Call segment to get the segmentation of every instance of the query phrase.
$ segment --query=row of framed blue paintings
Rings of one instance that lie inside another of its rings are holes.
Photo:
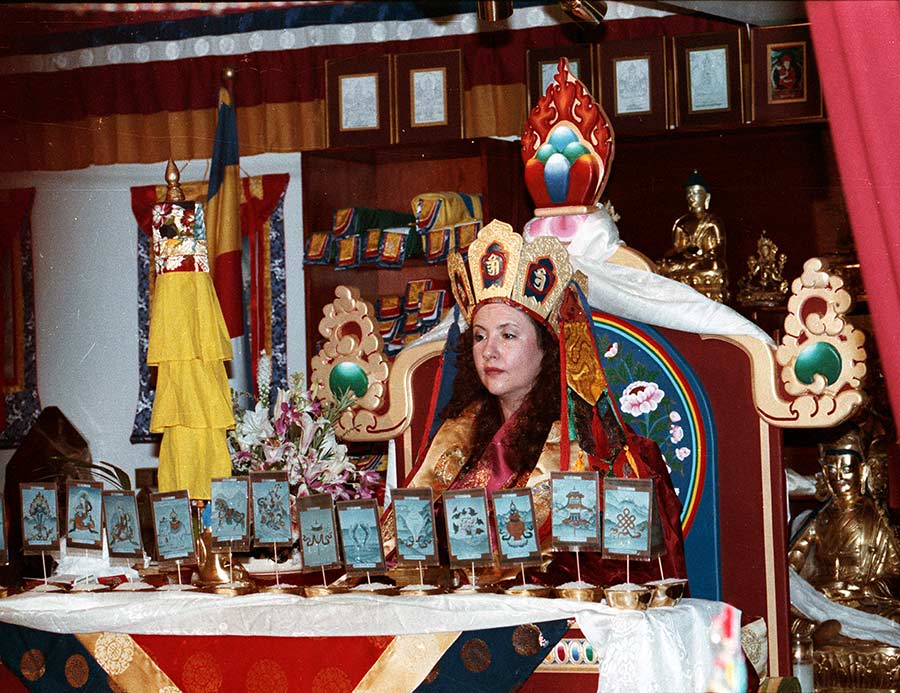
[[[102,550],[103,544],[102,533],[105,525],[109,554],[113,557],[144,557],[135,494],[127,491],[104,491],[101,482],[70,480],[66,483],[65,512],[61,519],[59,511],[58,487],[55,482],[27,482],[21,484],[23,552],[31,555],[60,549],[60,536],[66,536],[66,547]],[[64,529],[60,532],[60,519],[64,521]]]
[[[665,550],[653,483],[647,479],[604,479],[602,507],[598,473],[559,472],[551,475],[551,539],[556,550],[603,551],[604,557],[630,557],[647,559]],[[528,487],[491,492],[491,514],[485,489],[462,489],[443,492],[444,522],[450,566],[487,565],[495,561],[489,528],[491,521],[501,564],[539,564],[541,553],[532,492]],[[378,503],[373,499],[334,502],[327,493],[295,499],[300,546],[304,571],[344,567],[349,571],[368,571],[386,568]],[[208,519],[214,551],[248,551],[251,544],[276,547],[292,544],[292,500],[286,472],[273,472],[213,479]],[[101,550],[104,527],[110,556],[142,558],[140,523],[134,491],[104,491],[99,482],[69,480],[66,487],[65,533],[68,547]],[[398,489],[393,492],[393,521],[398,565],[439,564],[433,495],[431,489]],[[196,562],[191,505],[187,491],[150,494],[154,531],[160,562]],[[56,483],[21,483],[24,552],[34,554],[58,549],[61,535]],[[4,521],[0,557],[5,562],[6,536]]]

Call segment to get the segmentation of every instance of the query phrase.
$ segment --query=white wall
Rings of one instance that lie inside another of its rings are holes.
[[[38,386],[41,406],[58,406],[88,441],[93,459],[112,462],[132,474],[136,468],[158,466],[153,445],[132,445],[129,441],[138,393],[137,227],[131,209],[130,186],[165,183],[165,161],[158,164],[98,166],[76,171],[0,174],[0,188],[34,187],[36,191],[32,220]],[[305,323],[302,248],[301,154],[263,154],[240,159],[243,175],[290,173],[284,208],[286,269],[288,373],[305,369]],[[194,160],[184,172],[184,181],[202,177],[208,162]],[[0,451],[0,478],[14,451]]]

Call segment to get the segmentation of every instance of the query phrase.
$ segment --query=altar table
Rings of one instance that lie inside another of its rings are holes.
[[[527,678],[573,624],[579,628],[596,653],[596,690],[603,692],[634,691],[704,691],[712,673],[713,656],[709,635],[712,619],[727,607],[722,603],[688,598],[679,605],[640,612],[617,611],[604,605],[560,599],[525,598],[496,594],[421,596],[383,596],[351,593],[311,599],[287,595],[259,593],[237,597],[198,593],[151,592],[145,593],[46,594],[27,593],[0,600],[0,655],[6,668],[0,687],[15,674],[31,690],[154,691],[284,693],[291,691],[363,691],[508,690],[512,677]]]

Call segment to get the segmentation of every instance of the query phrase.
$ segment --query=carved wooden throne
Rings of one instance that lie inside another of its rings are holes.
[[[866,371],[863,337],[844,317],[852,302],[839,277],[829,274],[823,260],[807,260],[802,276],[794,281],[782,340],[776,349],[755,338],[700,335],[656,328],[594,310],[593,321],[612,389],[617,399],[635,382],[649,383],[666,393],[657,410],[639,416],[623,413],[637,432],[656,438],[668,462],[683,505],[682,519],[692,596],[726,601],[766,621],[769,675],[789,674],[789,610],[785,477],[782,461],[781,428],[833,426],[848,418],[863,402],[859,388]],[[312,360],[311,381],[328,394],[333,381],[350,377],[360,385],[358,406],[344,414],[341,424],[346,441],[395,441],[401,485],[423,437],[443,340],[421,341],[405,348],[390,365],[375,326],[373,308],[351,287],[340,286],[318,328],[327,343]],[[610,261],[653,270],[639,254],[625,246]]]

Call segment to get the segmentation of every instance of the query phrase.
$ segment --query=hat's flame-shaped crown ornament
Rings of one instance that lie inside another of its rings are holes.
[[[470,324],[475,307],[480,304],[500,302],[520,308],[554,331],[558,333],[558,319],[557,310],[562,300],[564,290],[572,278],[583,279],[583,274],[576,275],[564,246],[558,239],[544,236],[528,243],[506,223],[495,220],[482,229],[468,249],[466,259],[456,251],[448,257],[448,271],[454,296],[466,319]]]
[[[584,84],[573,75],[565,58],[561,58],[554,79],[530,113],[522,138],[522,156],[525,163],[525,176],[526,184],[536,206],[535,216],[589,213],[593,210],[608,179],[614,152],[614,134],[609,120],[602,108],[592,97]]]

